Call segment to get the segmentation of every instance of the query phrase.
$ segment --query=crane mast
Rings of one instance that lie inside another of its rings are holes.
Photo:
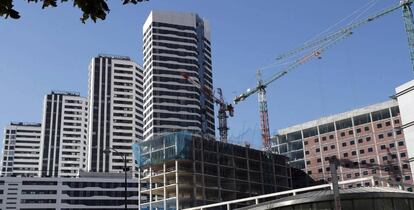
[[[261,78],[261,72],[259,69],[257,73],[258,79],[258,88],[259,86],[258,95],[258,100],[260,108],[259,109],[260,116],[261,132],[261,136],[263,143],[263,149],[266,151],[270,151],[271,147],[270,142],[270,131],[269,127],[268,111],[266,95],[266,90],[264,85],[263,87],[263,82]]]
[[[230,104],[225,103],[221,88],[216,89],[218,90],[219,98],[217,98],[211,90],[206,87],[201,87],[200,85],[195,79],[184,73],[181,74],[182,78],[192,84],[196,87],[207,96],[212,98],[214,102],[215,103],[219,105],[218,118],[219,126],[218,128],[220,136],[220,141],[225,142],[227,142],[228,132],[229,129],[227,124],[227,120],[228,116],[233,117],[234,115],[234,109],[232,105]]]
[[[412,10],[410,6],[411,6],[412,2],[411,0],[405,0],[407,1],[402,1],[403,17],[405,25],[405,29],[407,34],[408,42],[410,52],[410,56],[412,67],[413,72],[414,70],[414,20]]]

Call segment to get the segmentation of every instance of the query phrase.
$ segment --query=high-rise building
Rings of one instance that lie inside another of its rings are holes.
[[[336,156],[341,162],[338,172],[341,181],[368,176],[374,176],[382,178],[392,183],[402,183],[411,184],[413,179],[411,170],[408,161],[408,153],[406,143],[406,139],[402,125],[400,110],[397,101],[391,100],[385,102],[372,105],[351,111],[322,118],[287,128],[278,130],[278,134],[273,139],[273,149],[280,154],[288,156],[292,166],[301,169],[317,180],[331,181],[330,168],[329,161],[332,156]]]
[[[87,160],[87,99],[79,95],[79,93],[54,91],[46,95],[44,100],[42,128],[41,161],[41,176],[50,176],[73,177],[77,175],[79,171],[86,170]]]
[[[4,130],[3,150],[1,176],[23,176],[27,177],[38,176],[40,169],[40,153],[41,131],[41,123],[27,123],[19,122],[15,123],[11,122]]]
[[[92,59],[89,69],[89,120],[88,124],[89,134],[89,155],[88,170],[95,172],[116,172],[123,171],[124,166],[123,155],[125,155],[128,163],[128,168],[133,166],[131,145],[136,142],[143,140],[142,91],[143,72],[142,68],[128,57],[122,56],[100,55]],[[119,152],[105,152],[108,148],[112,148]]]
[[[148,141],[152,136],[164,133],[186,130],[197,135],[203,134],[205,136],[214,137],[215,133],[214,114],[214,105],[211,97],[206,97],[202,91],[184,79],[181,75],[186,74],[199,83],[201,87],[209,91],[213,90],[211,59],[210,34],[210,28],[208,22],[200,17],[196,14],[190,13],[160,12],[152,11],[146,21],[143,27],[143,40],[144,46],[143,50],[144,60],[144,139]]]

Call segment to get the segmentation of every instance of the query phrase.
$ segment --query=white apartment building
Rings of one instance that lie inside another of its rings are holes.
[[[128,57],[123,56],[105,55],[100,55],[92,59],[89,68],[89,120],[88,124],[89,146],[89,155],[88,170],[95,172],[118,172],[123,171],[124,166],[123,155],[126,155],[129,169],[134,166],[132,154],[132,144],[143,140],[142,90],[143,72],[142,68]],[[104,153],[107,148],[112,148],[119,152]]]
[[[11,122],[4,130],[2,163],[1,176],[21,176],[28,177],[37,176],[40,169],[40,153],[41,131],[41,123],[30,123],[16,122],[18,123]]]
[[[123,174],[103,173],[86,173],[76,177],[0,177],[0,209],[37,210],[77,210],[94,209],[125,210],[125,200],[124,196],[125,188],[125,182]],[[129,175],[127,181],[127,209],[138,209],[138,183]]]
[[[144,45],[143,49],[144,61],[144,139],[147,140],[155,135],[159,135],[163,133],[174,132],[185,130],[198,135],[201,133],[213,138],[215,134],[214,111],[214,105],[212,99],[182,77],[183,73],[191,77],[203,87],[209,91],[213,91],[212,71],[211,60],[210,28],[208,22],[197,15],[192,13],[160,12],[156,11],[152,11],[143,26],[143,41]]]
[[[42,129],[41,158],[41,176],[53,176],[72,177],[76,176],[79,171],[86,170],[87,160],[87,99],[79,95],[79,93],[53,91],[46,95],[44,99]]]

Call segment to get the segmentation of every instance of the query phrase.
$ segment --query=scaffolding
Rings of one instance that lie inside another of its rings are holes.
[[[180,209],[254,196],[292,189],[290,166],[287,164],[288,158],[280,155],[272,154],[246,147],[218,141],[205,140],[185,132],[178,132],[165,135],[143,142],[134,144],[133,149],[140,182],[139,196],[141,209]]]

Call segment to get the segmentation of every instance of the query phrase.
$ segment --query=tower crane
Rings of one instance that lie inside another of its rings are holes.
[[[184,79],[199,89],[207,96],[212,98],[214,102],[215,103],[219,106],[218,115],[218,120],[219,126],[218,128],[220,137],[220,141],[225,142],[227,142],[228,131],[229,129],[227,123],[227,119],[229,116],[232,117],[234,116],[234,108],[232,104],[228,103],[225,102],[224,99],[221,88],[218,88],[217,91],[219,96],[217,98],[212,91],[205,86],[201,87],[199,83],[192,77],[185,73],[182,73],[181,75],[183,79]]]
[[[275,59],[280,60],[285,59],[289,57],[296,56],[300,53],[308,52],[305,55],[296,60],[281,71],[276,73],[267,80],[262,80],[260,76],[260,70],[258,73],[258,83],[254,88],[250,88],[245,92],[238,96],[234,100],[235,104],[239,103],[255,93],[258,93],[258,97],[260,113],[261,131],[261,135],[263,146],[265,150],[270,150],[270,137],[268,113],[266,95],[266,89],[268,85],[284,76],[301,65],[315,58],[321,58],[321,55],[324,51],[338,42],[348,37],[353,34],[353,30],[380,18],[397,10],[398,9],[402,8],[406,32],[407,34],[413,72],[414,70],[414,20],[411,8],[412,0],[401,0],[398,4],[381,11],[373,15],[358,21],[354,22],[339,30],[322,37],[306,43],[299,47],[279,56]]]

